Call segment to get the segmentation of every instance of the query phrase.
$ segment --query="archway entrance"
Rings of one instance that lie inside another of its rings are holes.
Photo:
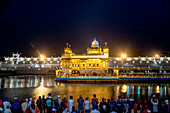
[[[72,76],[79,76],[80,75],[80,71],[78,70],[72,70]]]

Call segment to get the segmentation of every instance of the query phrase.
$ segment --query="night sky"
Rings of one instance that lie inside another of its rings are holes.
[[[130,56],[152,56],[156,53],[160,53],[165,50],[165,51],[170,50],[170,0],[47,0],[0,0],[0,56],[11,56],[12,52],[18,52],[22,53],[22,56],[38,56],[37,51],[48,56],[61,56],[62,53],[67,42],[72,45],[73,52],[78,54],[81,53],[86,53],[86,49],[91,46],[91,42],[96,38],[99,43],[103,48],[105,42],[107,42],[110,49],[110,56],[120,56],[121,52],[126,52]]]

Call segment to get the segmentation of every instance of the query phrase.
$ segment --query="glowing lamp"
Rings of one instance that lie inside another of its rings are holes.
[[[160,87],[158,85],[156,88],[156,93],[160,93]]]
[[[158,58],[160,56],[157,54],[154,56]]]
[[[127,88],[128,86],[127,85],[123,85],[121,91],[122,93],[126,93],[127,92]]]
[[[40,59],[43,60],[45,59],[45,56],[44,55],[40,55]]]
[[[126,58],[128,56],[126,54],[122,54],[122,58]]]

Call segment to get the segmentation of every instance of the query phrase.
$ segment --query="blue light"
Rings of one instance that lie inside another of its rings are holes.
[[[140,93],[140,86],[138,86],[138,96]]]

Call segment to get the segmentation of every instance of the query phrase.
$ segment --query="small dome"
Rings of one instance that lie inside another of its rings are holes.
[[[99,47],[99,44],[97,40],[96,42],[96,38],[92,43],[92,47]]]

